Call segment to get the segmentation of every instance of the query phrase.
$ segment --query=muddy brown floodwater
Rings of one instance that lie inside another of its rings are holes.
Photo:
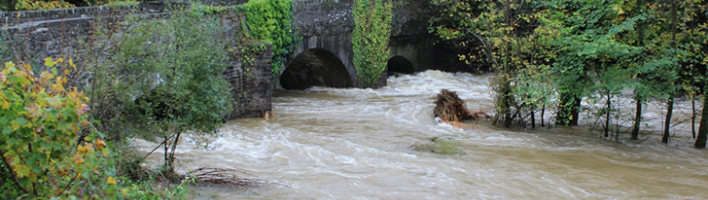
[[[416,74],[389,78],[387,87],[379,89],[347,89],[313,88],[303,91],[275,91],[274,112],[277,116],[275,120],[251,119],[240,119],[228,122],[207,149],[195,144],[196,139],[187,137],[177,151],[179,171],[187,171],[202,167],[215,167],[240,169],[247,173],[246,177],[267,181],[268,185],[252,188],[192,187],[190,197],[198,199],[708,199],[708,152],[691,148],[690,126],[683,122],[674,127],[676,134],[670,146],[662,145],[657,134],[641,134],[642,142],[625,141],[629,134],[621,135],[620,142],[598,138],[599,134],[587,131],[587,126],[542,128],[536,130],[506,129],[491,126],[489,121],[472,122],[479,128],[466,130],[438,124],[432,116],[433,98],[442,88],[456,91],[470,109],[491,111],[493,106],[489,84],[490,76],[427,71]],[[430,142],[432,137],[442,137],[456,142],[465,154],[445,155],[416,151],[412,145]],[[651,102],[644,116],[647,122],[645,129],[661,130],[662,102]],[[683,102],[678,105],[677,123],[685,120],[690,110],[690,103]],[[155,143],[138,140],[133,143],[143,152],[151,150]],[[623,112],[633,113],[631,98],[620,98],[627,106]],[[150,158],[159,164],[160,152]],[[587,124],[593,120],[582,120]]]

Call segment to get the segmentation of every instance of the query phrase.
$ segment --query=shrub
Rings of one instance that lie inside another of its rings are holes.
[[[43,71],[36,77],[30,65],[8,62],[3,65],[0,74],[0,125],[1,129],[0,140],[0,154],[3,160],[0,164],[1,180],[0,191],[7,193],[0,196],[14,198],[41,198],[58,196],[69,197],[67,196],[97,198],[116,195],[118,177],[108,158],[111,153],[109,148],[98,132],[90,131],[90,124],[87,119],[89,108],[85,102],[87,98],[74,87],[65,88],[70,69],[59,71],[59,65],[67,65],[73,68],[75,64],[70,60],[46,58],[44,63],[49,71]]]
[[[353,8],[355,26],[352,37],[353,51],[354,52],[353,63],[356,69],[359,81],[363,83],[365,87],[372,87],[380,78],[386,67],[389,52],[387,47],[391,33],[392,7],[391,1],[381,0],[355,0],[355,4]]]
[[[7,5],[9,11],[10,10],[43,10],[63,8],[67,8],[76,7],[73,4],[60,0],[39,1],[35,0],[16,0],[16,3],[13,5]]]
[[[293,27],[293,4],[292,0],[253,0],[237,8],[244,10],[247,16],[246,21],[250,35],[250,39],[271,43],[273,51],[272,66],[272,71],[273,77],[276,77],[285,63],[287,58],[294,50],[300,39],[296,36],[296,32]]]
[[[97,55],[98,66],[91,90],[93,105],[102,111],[95,112],[95,117],[103,122],[102,129],[110,132],[114,139],[118,139],[135,136],[152,141],[159,139],[165,143],[165,165],[170,166],[174,159],[174,151],[182,133],[189,131],[195,134],[214,134],[223,122],[223,118],[232,108],[231,87],[222,73],[231,62],[226,54],[225,31],[219,18],[215,16],[199,16],[184,10],[172,11],[170,17],[153,19],[134,17],[125,21],[126,26],[119,28],[124,32],[98,39],[109,49],[105,55]],[[102,48],[93,52],[103,52]]]

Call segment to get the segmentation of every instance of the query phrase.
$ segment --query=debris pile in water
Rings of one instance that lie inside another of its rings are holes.
[[[199,183],[203,183],[213,185],[227,185],[232,186],[245,187],[256,186],[266,184],[263,180],[253,179],[239,177],[236,173],[246,173],[232,169],[210,168],[199,168],[188,173],[188,177],[192,178],[195,182]]]
[[[458,122],[466,120],[475,120],[478,118],[483,117],[488,119],[492,117],[486,114],[487,113],[481,111],[477,112],[471,112],[466,108],[465,103],[462,99],[460,99],[456,92],[444,89],[434,98],[436,106],[434,109],[434,116],[444,123],[448,123],[459,128],[470,128]]]

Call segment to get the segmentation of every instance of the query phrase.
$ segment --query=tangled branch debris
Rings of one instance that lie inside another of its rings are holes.
[[[471,112],[466,108],[465,103],[462,99],[460,99],[456,92],[444,89],[434,98],[436,106],[434,109],[434,116],[444,123],[448,123],[459,128],[470,128],[469,125],[461,124],[460,121],[471,120],[475,120],[481,117],[488,119],[492,117],[481,111],[477,112]]]
[[[248,174],[245,172],[232,169],[212,168],[200,168],[195,170],[188,172],[188,177],[194,179],[196,183],[201,183],[213,185],[221,185],[243,187],[247,187],[258,186],[267,184],[265,181],[256,179],[246,178],[239,177],[237,174]]]

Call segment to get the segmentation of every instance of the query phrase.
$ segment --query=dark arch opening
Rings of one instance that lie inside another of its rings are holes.
[[[291,90],[303,90],[315,86],[319,86],[339,88],[352,87],[353,85],[350,76],[341,60],[334,54],[324,49],[310,49],[298,55],[287,67],[280,78],[280,83],[283,88]]]
[[[394,56],[388,60],[387,67],[388,72],[388,76],[393,76],[397,74],[411,74],[415,72],[413,65],[409,60],[402,56]]]

